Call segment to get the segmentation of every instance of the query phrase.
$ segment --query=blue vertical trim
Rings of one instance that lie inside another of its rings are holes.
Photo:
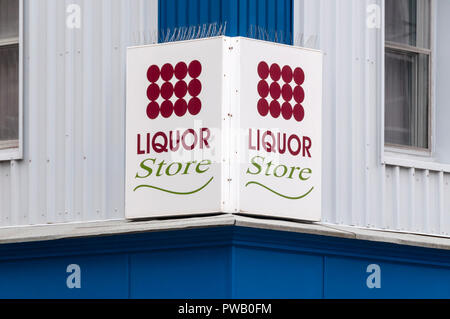
[[[131,264],[130,255],[127,255],[127,271],[128,289],[128,299],[130,299],[132,298],[131,294],[132,290],[131,283]]]
[[[257,0],[249,0],[248,3],[248,19],[247,23],[248,27],[253,27],[254,29],[257,25]]]
[[[267,25],[270,26],[273,31],[276,31],[276,27],[275,29],[276,23],[276,16],[272,13],[276,12],[276,5],[277,1],[275,0],[267,0],[267,12],[273,14],[267,14]]]
[[[280,41],[284,42],[286,37],[285,35],[287,31],[285,28],[285,13],[286,9],[285,5],[286,1],[284,0],[279,0],[276,9],[276,30],[280,30],[280,34],[282,35],[282,40]]]
[[[230,0],[230,1],[232,4],[231,9],[232,7],[232,18],[230,19],[231,23],[230,28],[230,33],[228,33],[232,36],[236,36],[240,35],[240,30],[239,32],[240,24],[239,19],[240,13],[239,0]]]
[[[293,43],[294,35],[293,20],[294,22],[293,15],[294,10],[293,1],[289,0],[286,0],[288,9],[287,12],[287,17],[285,27],[288,33],[289,33],[289,37],[287,42],[289,43]]]
[[[231,36],[236,36],[253,37],[266,39],[268,34],[271,41],[276,41],[274,34],[278,33],[278,42],[292,44],[293,15],[292,10],[292,0],[159,0],[159,27],[160,31],[166,33],[168,29],[173,30],[180,27],[199,26],[199,25],[215,23],[221,25],[227,24],[226,35]],[[262,36],[261,32],[256,32],[257,29],[264,32],[265,36]],[[252,29],[251,35],[248,33]],[[282,33],[283,37],[279,37]]]
[[[325,274],[327,270],[326,271],[326,266],[327,260],[326,262],[327,256],[323,256],[323,265],[322,282],[322,299],[325,299]]]
[[[201,25],[205,24],[209,22],[209,0],[200,0],[199,3],[199,9],[200,15],[199,24]]]
[[[164,11],[165,11],[167,7],[165,6],[158,6],[158,16],[159,28],[160,30],[165,29],[165,25],[164,27],[163,23],[166,23],[166,15]]]
[[[189,25],[188,21],[188,17],[187,10],[188,9],[187,2],[189,0],[177,0],[177,7],[178,9],[176,10],[177,14],[177,25],[180,26],[187,26]]]
[[[242,36],[248,36],[248,31],[249,26],[247,22],[248,20],[248,8],[247,1],[240,0],[239,2],[238,0],[238,6],[239,10],[238,17],[239,23],[238,21],[239,28],[239,32],[238,34]]]
[[[269,32],[269,26],[266,19],[267,15],[266,8],[267,10],[267,1],[265,0],[261,0],[257,1],[257,24],[262,28],[266,29],[267,32]]]
[[[231,3],[231,1],[227,0],[223,1],[220,1],[221,5],[221,23],[223,23],[227,22],[228,25],[231,22],[227,20],[232,16],[232,13],[230,9]]]
[[[200,24],[199,13],[200,9],[199,0],[188,0],[187,7],[187,24],[192,26],[194,25],[198,25]]]
[[[163,0],[158,2],[160,6],[162,5],[166,6],[165,10],[163,10],[167,13],[165,17],[160,17],[159,22],[163,24],[165,30],[178,26],[178,23],[176,19],[177,15],[176,16],[175,8],[177,8],[176,4],[176,0]]]
[[[229,36],[235,36],[239,35],[239,30],[238,32],[239,24],[239,0],[226,0],[222,1],[222,22],[227,24],[226,26],[227,30],[226,34]]]
[[[233,300],[235,297],[235,274],[236,270],[235,263],[235,248],[236,247],[232,246],[230,248],[230,295]]]
[[[221,19],[221,3],[222,1],[217,0],[215,1],[210,1],[210,18],[208,22],[211,23],[218,23],[222,22]]]

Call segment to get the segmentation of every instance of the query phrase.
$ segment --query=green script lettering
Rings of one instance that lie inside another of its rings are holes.
[[[174,162],[169,165],[166,170],[166,175],[169,176],[174,176],[178,174],[182,169],[182,163],[176,162]],[[171,173],[171,168],[176,165],[177,166],[177,170],[173,173]]]
[[[138,172],[136,175],[136,179],[144,179],[149,177],[153,172],[153,171],[150,167],[146,166],[146,162],[149,161],[153,162],[154,165],[156,163],[156,159],[145,159],[140,165],[140,166],[143,170],[147,171],[147,174],[144,176],[140,176]]]
[[[273,176],[279,178],[293,179],[298,177],[302,181],[306,181],[310,179],[313,172],[311,168],[302,168],[293,166],[289,167],[285,165],[281,164],[277,165],[273,163],[273,161],[266,162],[266,158],[259,156],[254,156],[251,161],[251,167],[247,169],[246,174],[251,175],[259,175],[264,174],[264,176]]]
[[[310,179],[311,178],[312,170],[309,168],[306,168],[302,169],[299,175],[299,177],[302,181],[306,181]],[[309,174],[309,175],[305,177],[304,174]]]
[[[204,160],[199,163],[196,161],[192,161],[184,163],[182,162],[174,162],[168,163],[163,160],[159,161],[153,158],[142,160],[139,166],[144,171],[137,172],[135,179],[144,179],[148,178],[152,176],[159,177],[166,176],[170,177],[182,175],[189,175],[193,173],[202,174],[207,172],[211,169],[212,161],[210,160]]]
[[[211,167],[208,167],[213,163],[209,160],[204,160],[202,161],[198,164],[196,168],[196,172],[200,174],[207,172],[210,168]],[[206,169],[202,170],[201,167],[204,166],[208,166]]]
[[[257,170],[256,172],[252,172],[249,167],[248,171],[247,169],[247,174],[255,175],[259,175],[262,171],[262,166],[257,163],[256,160],[256,159],[260,159],[263,163],[265,160],[265,158],[259,156],[255,156],[251,161],[251,162],[253,165]]]

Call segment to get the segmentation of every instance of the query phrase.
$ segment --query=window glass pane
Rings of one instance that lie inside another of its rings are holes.
[[[392,42],[424,48],[430,48],[430,0],[386,0],[386,40]]]
[[[385,92],[386,96],[385,111],[385,137],[386,143],[391,144],[409,146],[420,148],[428,148],[428,128],[429,124],[428,109],[428,101],[429,59],[427,55],[399,51],[386,49],[386,67]]]
[[[417,47],[425,48],[430,49],[431,47],[431,4],[430,0],[417,0],[417,21],[418,25],[416,33],[417,33]]]
[[[386,97],[385,112],[385,136],[386,142],[390,144],[411,145],[411,140],[410,105],[412,105],[412,85],[413,57],[407,54],[395,53],[387,50],[385,62],[386,66],[385,93]]]
[[[17,38],[19,35],[19,0],[0,0],[0,41],[6,39],[13,38]]]
[[[18,115],[19,109],[18,105],[19,89],[19,60],[18,45],[14,45],[10,46],[6,46],[0,47],[0,148],[2,148],[1,140],[2,141],[18,140]]]

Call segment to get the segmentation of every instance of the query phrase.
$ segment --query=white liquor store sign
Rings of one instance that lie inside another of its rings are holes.
[[[126,217],[130,219],[207,214],[221,212],[270,216],[313,221],[321,220],[321,179],[322,163],[321,140],[322,54],[318,51],[244,38],[217,37],[213,38],[129,48],[127,60],[126,155]]]

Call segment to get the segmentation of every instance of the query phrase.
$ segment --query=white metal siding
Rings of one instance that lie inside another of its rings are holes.
[[[124,218],[124,161],[125,51],[126,46],[153,42],[157,22],[157,0],[80,0],[76,1],[48,0],[25,0],[24,161],[0,162],[0,226],[73,222]],[[381,143],[383,136],[381,128],[382,121],[383,43],[382,29],[370,29],[366,27],[367,6],[374,3],[382,6],[382,0],[295,0],[295,38],[324,51],[324,102],[323,119],[324,135],[323,210],[325,223],[445,235],[450,235],[450,175],[438,169],[426,170],[382,164]],[[72,3],[81,4],[83,20],[81,29],[70,30],[65,27],[66,6]]]
[[[450,175],[439,169],[429,170],[382,164],[381,143],[384,137],[382,131],[383,109],[383,28],[375,29],[367,27],[368,5],[376,4],[383,10],[383,0],[295,0],[294,29],[296,39],[316,36],[319,40],[314,48],[324,50],[324,139],[323,206],[324,222],[328,223],[372,228],[441,235],[450,235]]]
[[[125,80],[125,58],[127,46],[145,44],[154,41],[158,18],[157,0],[80,0],[76,1],[48,0],[25,0],[24,23],[25,36],[24,43],[24,161],[0,162],[0,226],[39,224],[124,218],[124,152]],[[79,4],[82,9],[82,29],[70,29],[66,27],[67,5]]]

